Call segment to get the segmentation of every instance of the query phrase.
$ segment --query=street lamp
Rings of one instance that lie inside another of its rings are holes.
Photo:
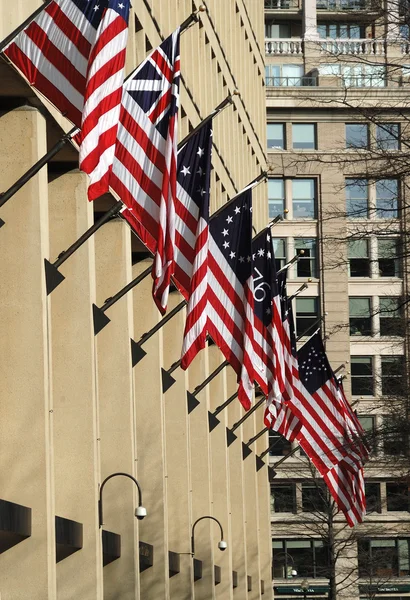
[[[99,527],[101,528],[103,524],[103,506],[102,495],[103,489],[108,480],[114,477],[119,476],[124,476],[130,478],[134,482],[138,489],[138,505],[135,511],[135,516],[138,520],[142,520],[146,517],[147,513],[146,509],[142,506],[142,495],[141,488],[138,482],[132,475],[126,473],[120,472],[116,472],[105,478],[101,485],[99,493],[98,507],[99,519]]]
[[[294,565],[294,559],[292,555],[287,552],[281,552],[277,553],[274,553],[273,559],[274,558],[279,559],[282,555],[285,559],[285,564],[284,566],[286,567],[285,574],[286,572],[286,578],[288,578],[288,570],[287,561],[286,559],[289,558],[291,562],[292,567],[290,573],[291,577],[295,577],[299,574],[298,573]],[[272,576],[273,578],[273,573]]]
[[[304,600],[307,600],[307,593],[309,588],[309,584],[308,580],[304,579],[301,583],[301,588],[303,592],[304,598]]]
[[[191,542],[191,553],[193,557],[195,553],[194,530],[198,522],[204,519],[209,519],[213,520],[218,523],[221,533],[221,539],[219,543],[218,541],[218,547],[221,551],[225,551],[227,547],[227,543],[223,538],[223,529],[221,524],[215,517],[211,516],[205,516],[201,517],[195,521],[192,527]]]

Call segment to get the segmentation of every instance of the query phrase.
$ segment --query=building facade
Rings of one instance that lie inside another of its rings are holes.
[[[317,327],[319,318],[331,366],[344,376],[344,390],[357,411],[372,446],[372,457],[365,469],[368,514],[363,524],[349,531],[339,516],[329,518],[326,496],[300,451],[272,432],[271,463],[278,474],[271,482],[271,517],[275,597],[286,599],[301,597],[330,597],[329,541],[333,535],[337,557],[335,569],[337,598],[397,600],[410,596],[410,522],[408,496],[408,455],[407,428],[396,427],[399,420],[406,421],[408,338],[408,278],[407,211],[408,205],[407,170],[398,167],[406,155],[409,117],[408,88],[408,10],[404,3],[339,0],[265,0],[265,33],[269,199],[270,218],[286,210],[283,221],[274,228],[276,263],[281,266],[297,253],[301,260],[289,270],[289,294],[295,293],[303,282],[309,281],[308,288],[295,298],[296,331],[301,344]]]
[[[44,259],[54,261],[114,203],[110,195],[90,204],[86,198],[87,177],[78,170],[78,152],[69,143],[1,209],[0,255],[1,289],[0,499],[0,600],[119,600],[239,598],[252,600],[271,596],[271,552],[267,466],[257,472],[254,457],[268,447],[267,433],[254,443],[252,456],[243,461],[241,446],[263,428],[263,407],[236,429],[237,440],[227,448],[226,431],[245,415],[237,399],[217,414],[220,424],[210,433],[208,418],[238,388],[232,369],[226,367],[197,397],[199,404],[188,410],[186,397],[224,360],[215,345],[203,351],[186,373],[177,368],[173,373],[175,384],[163,394],[160,373],[180,358],[185,313],[181,311],[144,344],[146,356],[132,369],[130,345],[161,320],[151,297],[151,278],[147,278],[107,311],[111,322],[95,337],[91,304],[100,306],[152,263],[124,220],[116,218],[108,222],[60,267],[65,280],[49,295],[45,294]],[[236,88],[240,93],[213,123],[212,211],[226,202],[266,168],[263,26],[262,0],[206,0],[207,11],[181,37],[181,96],[179,140],[185,136]],[[0,65],[1,192],[6,190],[72,127],[4,61]],[[200,5],[196,0],[133,0],[126,69],[128,73]],[[0,36],[2,40],[41,4],[40,0],[12,3],[0,0]],[[99,528],[99,487],[108,476],[121,472],[138,479],[147,518],[138,521],[133,514],[138,506],[137,488],[129,478],[120,475],[108,481],[103,494],[103,528]],[[254,223],[259,230],[267,221],[266,190],[262,184],[254,192]],[[222,535],[217,524],[206,518],[195,527],[195,557],[191,555],[192,525],[203,516],[215,517],[222,525],[227,548],[223,553],[217,547]],[[178,291],[170,293],[169,311],[182,301]]]

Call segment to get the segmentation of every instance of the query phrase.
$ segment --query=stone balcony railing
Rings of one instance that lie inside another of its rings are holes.
[[[318,42],[320,43],[320,49],[322,54],[345,55],[355,55],[378,56],[385,56],[386,52],[386,43],[384,40],[364,39],[329,39]]]
[[[265,39],[265,51],[266,55],[303,55],[303,44],[302,39]]]
[[[318,11],[341,12],[349,12],[366,11],[377,12],[380,8],[380,2],[378,6],[375,0],[316,0],[316,7]],[[265,10],[291,10],[295,11],[302,10],[302,0],[265,0],[264,5]]]
[[[359,56],[386,56],[386,40],[362,39],[324,39],[317,42],[321,55],[336,55],[340,56],[344,55]],[[303,39],[293,38],[291,39],[265,39],[265,52],[267,56],[286,55],[303,55],[304,49],[304,44]],[[401,44],[403,54],[410,54],[410,42]]]

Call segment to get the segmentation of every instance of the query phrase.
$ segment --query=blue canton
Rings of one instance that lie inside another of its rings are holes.
[[[252,194],[251,190],[246,190],[237,198],[226,205],[211,218],[210,223],[210,232],[217,245],[243,286],[252,273]]]
[[[178,172],[177,179],[178,183],[185,191],[189,197],[199,207],[199,216],[208,221],[209,217],[210,173],[211,169],[212,133],[212,120],[202,126],[199,130],[183,147],[178,153]]]
[[[109,4],[109,0],[71,0],[78,8],[84,15],[94,29],[97,30],[101,20],[103,13]]]
[[[275,267],[270,229],[266,228],[253,239],[252,246],[253,258],[254,302],[254,309],[255,315],[267,328],[272,320],[272,300],[276,291],[276,276]]]
[[[310,339],[298,352],[298,356],[300,380],[310,393],[312,394],[322,387],[329,379],[332,379],[333,375],[331,368],[326,355],[320,333],[316,332]]]

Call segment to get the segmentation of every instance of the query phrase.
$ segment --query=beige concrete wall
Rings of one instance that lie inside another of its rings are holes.
[[[43,258],[53,261],[93,223],[93,213],[104,205],[86,203],[86,176],[62,162],[76,160],[72,150],[57,156],[61,168],[42,171],[0,211],[6,225],[0,229],[1,262],[2,376],[0,432],[0,498],[32,508],[32,536],[0,555],[0,594],[2,600],[64,600],[75,596],[84,600],[216,599],[260,597],[259,579],[265,578],[265,591],[270,589],[262,566],[270,563],[270,547],[266,544],[268,493],[267,474],[256,474],[253,456],[245,466],[241,450],[242,432],[232,448],[227,448],[225,428],[244,414],[237,400],[219,415],[222,424],[209,434],[207,413],[223,403],[237,385],[231,369],[226,369],[199,396],[200,404],[190,416],[187,412],[186,390],[193,390],[223,359],[215,346],[203,351],[186,374],[178,368],[173,374],[177,382],[163,395],[159,369],[168,368],[180,357],[185,309],[144,345],[147,356],[132,370],[129,338],[137,340],[161,318],[151,298],[150,276],[106,312],[111,321],[95,338],[93,329],[92,302],[99,306],[151,263],[147,259],[132,265],[132,239],[129,227],[118,218],[108,223],[59,268],[66,280],[46,298]],[[208,12],[181,37],[181,101],[180,140],[237,87],[241,95],[214,122],[212,211],[228,200],[265,169],[265,123],[263,77],[263,2],[208,1]],[[41,98],[45,116],[28,107],[0,114],[0,129],[2,177],[1,193],[47,150],[47,142],[72,126]],[[126,69],[129,73],[146,55],[147,46],[155,46],[198,6],[198,2],[180,0],[176,3],[137,0],[133,3]],[[104,528],[121,536],[121,557],[104,567],[97,504],[100,483],[114,472],[127,472],[139,480],[148,517],[142,522],[134,518],[138,490],[128,478],[115,477],[104,488]],[[83,548],[55,565],[55,515],[83,524]],[[4,37],[39,5],[39,1],[10,3],[0,0],[0,31]],[[220,520],[229,549],[218,551],[219,527],[211,520],[201,521],[196,530],[196,558],[203,560],[203,578],[194,583],[191,537],[192,522],[207,514]],[[0,83],[0,96],[33,96],[9,69]],[[267,214],[265,185],[254,190],[254,222],[258,230],[266,223]],[[139,541],[154,546],[154,566],[139,573]],[[180,553],[180,573],[169,578],[168,551]],[[252,417],[247,435],[261,427],[260,415]],[[170,295],[169,310],[183,299],[177,291]],[[222,581],[215,586],[214,564],[222,568]],[[247,592],[247,575],[253,575],[253,592]],[[238,572],[238,588],[233,588],[232,570]]]
[[[50,372],[50,350],[49,346],[50,324],[47,317],[47,302],[44,285],[43,258],[49,253],[48,196],[46,173],[43,169],[2,211],[2,217],[5,222],[0,240],[1,252],[1,287],[2,325],[1,346],[2,350],[1,373],[1,466],[0,470],[2,499],[32,508],[32,537],[2,554],[0,568],[1,594],[5,600],[56,598],[56,577],[54,523],[55,506],[53,460],[53,402]],[[44,118],[34,109],[24,108],[1,114],[0,125],[2,182],[6,188],[46,151],[46,130]],[[23,569],[28,576],[21,577]]]

